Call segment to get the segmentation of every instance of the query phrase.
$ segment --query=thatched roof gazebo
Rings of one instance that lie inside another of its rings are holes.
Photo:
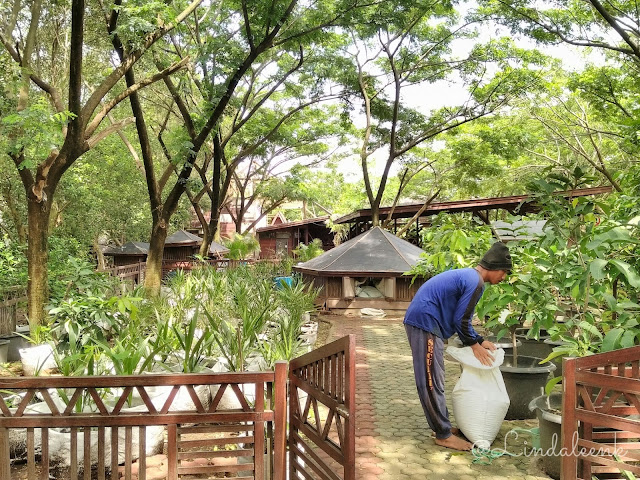
[[[294,271],[299,272],[305,281],[322,290],[318,299],[326,309],[338,312],[364,308],[372,308],[402,312],[407,308],[415,293],[423,281],[418,279],[412,283],[412,277],[403,275],[417,263],[423,250],[379,227],[375,227],[309,261],[293,267]]]

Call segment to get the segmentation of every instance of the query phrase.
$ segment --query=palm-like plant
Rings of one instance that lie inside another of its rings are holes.
[[[254,237],[250,235],[246,235],[244,236],[236,233],[233,238],[226,243],[226,247],[230,249],[227,255],[230,260],[244,260],[254,253],[259,252],[260,248],[258,240]]]

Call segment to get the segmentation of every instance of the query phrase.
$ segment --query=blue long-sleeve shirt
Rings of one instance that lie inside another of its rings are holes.
[[[472,319],[475,307],[484,291],[484,282],[478,271],[472,268],[466,268],[446,271],[433,277],[421,286],[409,306],[403,322],[434,334],[446,340],[456,332],[464,345],[472,345],[476,343],[482,343],[483,339],[472,327]]]

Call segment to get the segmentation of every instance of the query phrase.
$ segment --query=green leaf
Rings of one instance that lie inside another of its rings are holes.
[[[605,268],[609,261],[602,259],[594,259],[589,266],[589,270],[593,278],[597,280],[602,280],[606,278],[607,274]]]
[[[579,323],[579,327],[584,330],[588,332],[592,335],[602,340],[603,336],[599,329],[594,325],[586,321],[582,321]]]
[[[629,284],[630,285],[636,288],[640,288],[640,277],[633,267],[627,263],[616,259],[612,259],[608,261],[617,268],[620,273],[624,276]]]
[[[639,332],[634,329],[632,330],[626,330],[623,335],[620,341],[620,348],[627,348],[632,347],[636,345],[636,339]]]
[[[550,395],[550,394],[555,386],[556,385],[562,381],[563,377],[561,376],[558,376],[551,378],[547,383],[544,390],[546,395]]]
[[[559,357],[568,355],[572,353],[573,352],[573,348],[566,348],[562,347],[555,350],[545,358],[540,361],[539,364],[543,364],[548,362],[554,359]]]
[[[617,346],[620,340],[624,333],[624,329],[620,328],[613,328],[605,335],[602,344],[601,351],[606,352],[614,350]]]

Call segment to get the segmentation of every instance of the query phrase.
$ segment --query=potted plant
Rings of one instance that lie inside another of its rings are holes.
[[[511,354],[505,355],[505,360],[500,367],[511,402],[505,419],[521,419],[532,418],[536,415],[528,409],[530,401],[542,393],[551,372],[555,371],[555,366],[548,362],[542,362],[543,358],[520,353],[521,345],[516,333],[527,324],[534,335],[539,334],[540,326],[549,324],[553,317],[555,309],[555,302],[552,293],[546,286],[549,280],[550,273],[537,262],[538,257],[535,240],[512,246],[511,251],[515,261],[516,268],[507,282],[493,286],[485,292],[478,305],[477,312],[479,317],[487,319],[485,326],[488,330],[495,332],[498,340],[505,337],[509,338],[513,346]]]
[[[582,198],[567,202],[558,202],[547,195],[555,182],[539,181],[543,191],[541,202],[549,212],[549,221],[540,245],[546,255],[544,261],[554,273],[550,287],[564,305],[561,311],[564,320],[547,328],[552,340],[559,342],[545,361],[559,361],[564,357],[578,357],[612,350],[637,344],[640,338],[640,329],[637,318],[640,307],[637,300],[640,287],[640,276],[638,272],[638,226],[640,219],[637,215],[638,198],[630,200],[623,196],[612,196],[608,200],[596,203],[593,199]],[[563,378],[559,376],[548,382],[544,394],[531,403],[531,409],[536,412],[540,426],[540,440],[543,451],[554,445],[560,448],[559,436],[562,417],[560,395],[553,392],[555,385]],[[559,478],[560,468],[559,450],[553,455],[546,455],[543,459],[543,469],[554,478]],[[566,189],[567,184],[556,184],[559,189]],[[574,170],[573,177],[577,178],[581,172]]]

